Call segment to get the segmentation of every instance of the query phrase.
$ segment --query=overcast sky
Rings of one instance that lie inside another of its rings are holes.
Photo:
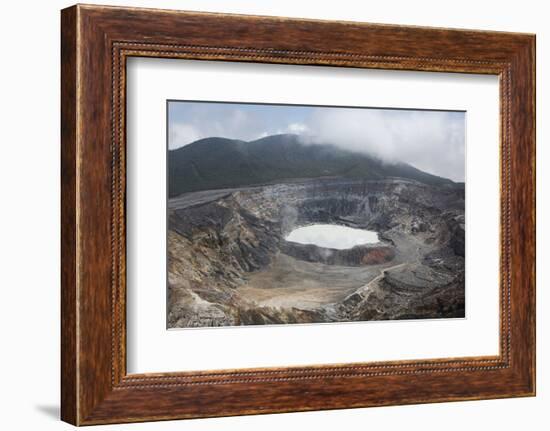
[[[170,101],[169,106],[169,149],[175,149],[206,137],[222,137],[249,141],[273,134],[290,133],[301,135],[307,144],[329,143],[348,150],[370,154],[389,162],[403,161],[424,171],[457,181],[464,181],[465,171],[465,112],[324,107],[192,102]]]

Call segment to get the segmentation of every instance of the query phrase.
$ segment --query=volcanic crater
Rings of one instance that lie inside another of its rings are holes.
[[[390,177],[374,179],[328,176],[320,178],[301,178],[256,185],[189,191],[170,198],[168,206],[168,328],[186,327],[331,322],[374,320],[464,317],[464,186],[455,183],[428,184],[409,178]],[[378,233],[378,241],[345,248],[332,248],[286,240],[297,228],[319,224],[339,226]]]

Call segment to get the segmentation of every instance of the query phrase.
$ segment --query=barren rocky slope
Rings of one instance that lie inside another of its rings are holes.
[[[169,200],[168,263],[168,327],[181,327],[429,318],[464,317],[464,187],[450,182],[431,184],[400,178],[371,179],[336,176],[228,189],[187,192]],[[381,239],[380,243],[355,247],[347,250],[336,250],[287,242],[284,238],[293,228],[316,223],[338,224],[377,231]]]

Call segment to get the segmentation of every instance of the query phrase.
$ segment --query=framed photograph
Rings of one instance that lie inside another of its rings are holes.
[[[62,10],[62,155],[62,420],[82,425],[528,396],[535,393],[535,36],[528,34],[431,28],[82,5]]]

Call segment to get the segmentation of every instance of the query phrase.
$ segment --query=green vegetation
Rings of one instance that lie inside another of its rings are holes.
[[[185,192],[236,187],[258,184],[271,183],[284,180],[326,177],[342,177],[372,179],[380,179],[390,177],[410,178],[431,185],[455,184],[450,180],[423,172],[410,165],[402,163],[391,164],[367,155],[342,150],[332,145],[304,144],[297,135],[285,135],[270,136],[249,142],[214,137],[200,140],[175,150],[169,151],[168,159],[169,197],[176,196]]]

